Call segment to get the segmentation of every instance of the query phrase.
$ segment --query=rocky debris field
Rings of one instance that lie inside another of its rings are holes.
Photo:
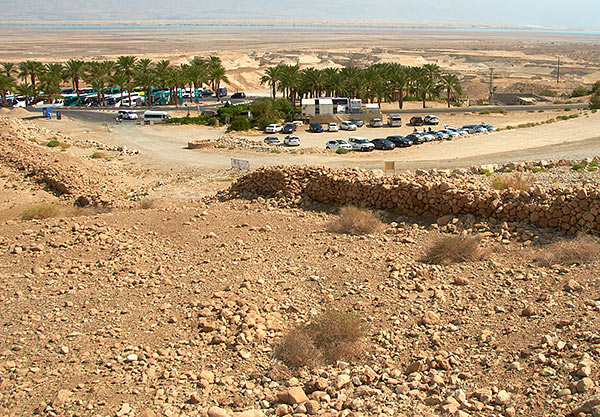
[[[405,217],[387,218],[385,229],[373,235],[356,236],[330,233],[325,225],[337,215],[314,203],[312,210],[279,207],[278,200],[259,198],[253,201],[233,200],[192,207],[116,211],[96,216],[0,223],[0,301],[3,307],[0,330],[0,415],[133,416],[306,416],[431,416],[435,415],[510,416],[589,415],[598,414],[598,363],[600,352],[600,295],[596,264],[540,266],[533,261],[537,252],[549,249],[524,246],[514,234],[481,233],[481,245],[488,253],[482,260],[452,265],[430,265],[421,260],[429,245],[442,235],[479,233],[476,228],[464,229],[471,219],[456,216],[446,226],[417,222]],[[357,359],[299,369],[286,368],[275,352],[286,331],[332,307],[352,313],[363,320],[367,333],[364,351]]]
[[[0,160],[4,168],[12,171],[19,178],[38,185],[56,195],[66,202],[80,206],[121,207],[131,205],[127,197],[127,189],[122,170],[116,167],[100,163],[109,156],[98,152],[85,157],[71,152],[71,148],[102,150],[110,151],[120,155],[136,155],[140,152],[117,146],[108,146],[91,139],[84,141],[72,139],[60,133],[37,127],[31,123],[18,119],[0,118],[0,141],[3,151],[0,155]],[[92,160],[96,156],[98,160]]]

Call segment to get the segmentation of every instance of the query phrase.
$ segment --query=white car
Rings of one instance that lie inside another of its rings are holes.
[[[339,129],[337,124],[335,123],[329,123],[328,126],[328,132],[338,132]]]
[[[329,150],[336,150],[339,148],[350,150],[353,150],[352,146],[345,141],[343,140],[331,140],[326,143],[326,149]]]
[[[357,126],[353,123],[349,121],[342,121],[340,124],[340,130],[344,130],[353,131],[357,130]]]
[[[278,133],[282,131],[283,128],[284,127],[278,124],[271,124],[267,126],[265,130],[266,133]]]
[[[283,143],[287,146],[300,146],[300,140],[298,136],[294,135],[287,135],[284,139]]]
[[[138,119],[138,114],[130,110],[119,110],[117,116],[118,117],[120,116],[121,119],[128,120],[134,120]]]
[[[383,121],[379,118],[373,118],[375,119],[371,119],[370,124],[371,127],[382,127],[383,125]]]
[[[374,149],[374,144],[372,143],[367,139],[363,137],[350,137],[349,140],[350,145],[351,145],[353,150],[366,152],[367,151],[373,151]]]
[[[433,115],[427,115],[424,119],[424,124],[427,125],[435,125],[439,124],[439,120],[437,116]]]
[[[461,134],[456,131],[448,129],[444,129],[437,132],[441,132],[449,136],[449,137],[445,139],[456,138],[460,136],[460,135]]]
[[[388,122],[389,126],[394,127],[401,127],[402,125],[402,120],[400,116],[395,115],[391,115],[389,118]]]

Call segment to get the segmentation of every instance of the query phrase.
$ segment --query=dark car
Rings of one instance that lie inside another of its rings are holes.
[[[364,121],[359,118],[351,118],[350,121],[358,127],[360,127],[364,126]]]
[[[296,131],[296,125],[293,123],[287,123],[283,126],[282,133],[290,134]]]
[[[420,116],[412,116],[409,123],[412,126],[422,126],[424,125],[424,121],[422,117]]]
[[[392,142],[397,147],[408,147],[412,146],[413,142],[409,139],[403,136],[398,135],[396,136],[388,136],[386,139]]]
[[[412,133],[408,135],[407,134],[406,139],[410,140],[413,144],[419,144],[424,143],[424,139],[422,137],[420,133]]]
[[[321,124],[319,123],[311,123],[309,129],[309,131],[315,133],[319,133],[323,132],[323,128]]]
[[[237,92],[233,94],[232,94],[231,98],[234,99],[241,99],[246,98],[246,96],[245,92]]]
[[[373,143],[375,147],[375,149],[386,150],[391,150],[395,148],[395,144],[389,140],[381,138],[379,138],[371,140],[371,143]]]
[[[203,97],[211,96],[215,93],[211,90],[204,90],[200,92]]]

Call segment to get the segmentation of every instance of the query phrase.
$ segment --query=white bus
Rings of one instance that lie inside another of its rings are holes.
[[[161,122],[166,119],[171,119],[171,117],[167,112],[159,111],[146,111],[143,116],[145,122],[163,123]]]

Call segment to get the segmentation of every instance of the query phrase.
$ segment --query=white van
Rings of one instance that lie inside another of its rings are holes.
[[[163,123],[161,122],[166,119],[171,119],[171,117],[167,112],[159,111],[146,111],[143,116],[145,122]]]

